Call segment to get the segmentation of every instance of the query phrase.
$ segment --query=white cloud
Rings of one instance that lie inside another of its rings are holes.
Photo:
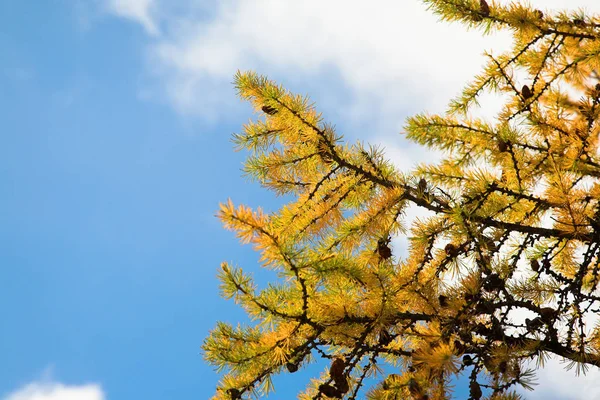
[[[591,369],[584,375],[577,376],[573,369],[566,371],[566,364],[557,358],[553,358],[546,363],[544,368],[537,370],[537,384],[534,388],[534,392],[521,390],[521,393],[529,400],[577,400],[600,399],[600,370],[597,368]]]
[[[151,45],[152,64],[164,83],[167,94],[180,111],[192,113],[205,112],[207,106],[218,112],[221,101],[230,101],[231,77],[237,69],[253,69],[301,86],[302,82],[322,80],[325,73],[333,70],[353,100],[339,116],[357,121],[374,116],[395,119],[384,125],[396,125],[405,118],[397,111],[418,108],[441,109],[472,75],[479,71],[484,60],[482,50],[500,47],[508,43],[508,37],[484,38],[479,34],[467,31],[461,26],[441,23],[416,0],[402,2],[386,0],[368,2],[332,0],[328,1],[280,2],[268,0],[258,0],[253,2],[221,1],[212,20],[198,23],[186,18],[171,19],[171,26],[175,28]],[[331,91],[331,87],[319,84],[317,91]]]
[[[107,4],[106,4],[108,11],[113,13],[118,16],[126,18],[141,24],[149,35],[156,36],[159,32],[157,24],[152,16],[152,12],[156,5],[154,0],[107,0]]]
[[[3,397],[3,400],[104,400],[105,396],[100,386],[96,384],[74,385],[67,385],[56,382],[33,382]]]
[[[508,33],[484,37],[478,32],[469,32],[461,25],[441,22],[418,1],[374,0],[370,2],[336,0],[324,1],[283,2],[272,0],[239,1],[222,0],[209,11],[195,9],[192,1],[187,1],[190,11],[181,12],[165,15],[165,35],[156,38],[149,47],[149,65],[168,99],[180,112],[205,116],[223,114],[224,105],[232,103],[231,77],[237,69],[253,69],[284,81],[288,85],[310,88],[315,97],[334,88],[324,80],[332,71],[353,100],[344,105],[339,117],[357,123],[374,117],[388,128],[400,124],[408,114],[423,110],[440,112],[481,67],[485,61],[483,50],[500,51],[510,42]],[[143,22],[148,19],[149,0],[110,0]],[[598,10],[595,0],[538,0],[531,2],[541,9],[586,6]],[[166,0],[162,0],[161,9],[167,10]]]

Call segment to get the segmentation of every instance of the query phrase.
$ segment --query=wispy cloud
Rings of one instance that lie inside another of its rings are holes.
[[[126,18],[136,22],[142,25],[147,33],[152,36],[157,36],[159,33],[158,25],[153,17],[156,6],[155,0],[106,0],[106,4],[108,11],[113,13],[118,16]]]
[[[26,385],[3,397],[3,400],[105,400],[105,396],[101,388],[98,384],[73,385],[66,385],[61,383],[48,381],[42,381],[40,382],[33,382]]]
[[[148,50],[148,70],[152,78],[156,97],[165,97],[178,112],[216,119],[225,115],[232,100],[231,78],[237,69],[253,69],[284,81],[287,85],[309,88],[316,98],[322,92],[334,90],[326,80],[333,74],[347,95],[337,108],[345,120],[359,123],[368,118],[388,127],[398,127],[407,115],[421,110],[442,111],[450,99],[479,71],[486,60],[482,53],[487,49],[496,53],[506,48],[510,42],[508,33],[483,37],[480,32],[468,32],[462,25],[439,22],[420,1],[375,0],[371,2],[335,0],[328,1],[310,0],[299,2],[223,0],[215,4],[212,9],[200,8],[191,0],[178,1],[177,12],[171,12],[166,0],[107,0],[116,14],[138,21],[152,34],[159,30],[151,16],[154,9],[162,10],[163,34],[151,40]],[[560,0],[535,0],[533,4],[541,9],[565,7],[565,2]],[[599,8],[595,0],[572,0],[568,7],[588,6],[591,10]]]
[[[487,37],[467,32],[461,26],[438,23],[419,1],[376,0],[370,3],[333,0],[329,1],[280,2],[268,0],[250,2],[221,1],[211,21],[199,22],[183,17],[170,20],[177,27],[151,44],[151,63],[169,98],[178,110],[187,113],[205,113],[207,108],[217,113],[225,101],[230,101],[226,90],[231,91],[229,83],[236,69],[253,69],[300,86],[303,81],[321,81],[332,72],[352,98],[352,102],[344,106],[343,117],[357,121],[367,118],[398,118],[398,110],[429,107],[439,110],[484,63],[482,50],[507,46],[508,36]],[[311,92],[333,90],[327,84],[311,85]]]
[[[568,365],[556,358],[552,358],[540,369],[536,370],[537,378],[537,384],[532,392],[520,390],[527,400],[577,400],[600,399],[600,371],[596,368],[590,370],[584,375],[577,376],[573,369],[568,371],[564,368]]]

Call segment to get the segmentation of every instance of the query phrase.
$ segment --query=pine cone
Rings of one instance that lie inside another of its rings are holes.
[[[344,378],[340,381],[335,383],[339,393],[343,395],[349,391],[349,386],[348,382],[346,378]]]
[[[509,144],[505,141],[501,139],[499,139],[498,142],[498,148],[499,152],[506,152],[508,149]]]
[[[230,388],[232,389],[228,389],[227,392],[229,395],[231,400],[241,400],[241,393],[238,389],[234,388]]]
[[[423,193],[426,191],[427,187],[427,181],[423,178],[422,178],[419,180],[418,187],[419,192]]]
[[[544,325],[543,320],[539,317],[537,317],[532,320],[528,318],[525,319],[525,323],[526,327],[529,332],[533,332],[536,331]]]
[[[453,258],[457,256],[458,254],[458,249],[454,244],[450,243],[449,243],[445,246],[444,250],[445,250],[447,256]]]
[[[540,309],[539,313],[541,317],[544,321],[548,322],[555,318],[556,314],[556,310],[552,308],[548,307],[545,307]]]
[[[380,257],[385,260],[388,259],[392,256],[392,252],[388,245],[388,240],[384,239],[380,239],[379,238],[378,243],[377,251]]]
[[[595,98],[599,98],[600,96],[600,83],[597,83],[595,86],[593,91],[592,94]]]
[[[388,345],[393,339],[392,335],[385,329],[382,329],[379,335],[379,344],[383,345],[384,346]]]
[[[470,395],[471,399],[476,400],[482,399],[481,398],[483,394],[480,386],[475,380],[471,381],[469,386],[470,390]]]
[[[297,372],[299,367],[297,363],[294,363],[288,362],[286,365],[287,370],[291,373]]]
[[[481,14],[485,17],[488,17],[490,14],[490,9],[488,3],[484,0],[480,0],[480,10]]]
[[[493,291],[502,289],[504,286],[504,281],[497,273],[493,273],[488,276],[488,277],[483,286],[485,290],[489,291]]]
[[[330,369],[330,377],[337,383],[343,381],[341,380],[345,380],[344,375],[345,363],[343,359],[341,358],[335,358],[332,363]]]
[[[539,272],[540,268],[540,265],[538,261],[536,260],[531,260],[530,265],[533,271],[535,272]]]
[[[271,106],[265,105],[261,108],[262,110],[262,111],[269,115],[274,115],[279,111]]]
[[[441,307],[447,307],[448,305],[448,300],[447,296],[443,295],[439,295],[438,298],[439,302]]]
[[[319,392],[330,398],[335,398],[339,399],[343,396],[341,395],[343,394],[339,393],[338,389],[331,385],[327,384],[321,384],[319,387]]]

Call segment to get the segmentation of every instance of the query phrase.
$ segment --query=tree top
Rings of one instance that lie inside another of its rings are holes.
[[[441,160],[417,167],[412,171],[399,172],[376,145],[347,144],[306,97],[296,95],[255,72],[238,73],[234,81],[240,97],[250,102],[263,117],[249,123],[233,139],[238,148],[250,152],[244,169],[247,175],[275,193],[289,195],[292,200],[273,214],[234,205],[231,200],[222,205],[218,215],[225,225],[261,253],[261,266],[277,271],[280,279],[261,290],[244,270],[223,262],[220,274],[222,296],[239,302],[255,324],[235,327],[220,322],[203,344],[205,359],[224,373],[214,399],[261,398],[273,390],[272,376],[281,373],[293,373],[310,363],[321,363],[324,369],[297,398],[304,399],[449,399],[453,377],[468,375],[470,399],[517,399],[516,386],[532,388],[535,371],[551,354],[563,358],[580,371],[600,367],[600,326],[591,320],[600,310],[600,164],[598,120],[600,97],[600,18],[577,12],[548,13],[516,3],[506,6],[483,0],[425,0],[428,7],[442,18],[485,30],[508,29],[514,33],[513,48],[501,55],[487,55],[489,62],[442,115],[420,114],[407,119],[404,134],[408,139],[443,152]],[[485,92],[497,93],[506,100],[500,113],[490,120],[472,117],[471,112]],[[406,227],[402,219],[411,204],[426,209],[430,215]],[[400,255],[391,243],[399,234],[409,236],[409,253]]]

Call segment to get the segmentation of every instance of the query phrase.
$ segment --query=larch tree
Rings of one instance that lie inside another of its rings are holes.
[[[487,32],[504,28],[513,32],[513,47],[502,55],[489,55],[486,67],[450,105],[445,115],[418,115],[407,119],[404,135],[410,140],[442,152],[441,159],[407,173],[398,171],[378,147],[345,143],[306,97],[295,95],[254,72],[236,74],[236,89],[263,117],[244,126],[243,133],[233,136],[237,146],[250,152],[244,169],[256,182],[292,200],[276,212],[267,213],[226,202],[218,213],[226,228],[260,252],[262,266],[277,271],[279,279],[260,289],[249,274],[225,262],[219,275],[222,295],[240,304],[254,323],[247,326],[219,323],[203,344],[205,359],[223,374],[214,399],[237,399],[265,397],[274,390],[272,376],[282,373],[293,373],[311,363],[322,362],[323,373],[308,382],[298,399],[450,399],[457,375],[465,375],[471,399],[518,399],[517,387],[532,388],[536,368],[551,356],[563,359],[578,372],[600,367],[600,325],[593,322],[600,309],[600,158],[598,149],[600,96],[600,18],[579,12],[545,12],[520,4],[503,5],[483,0],[424,0],[443,20],[458,21]],[[503,108],[491,121],[473,117],[471,112],[486,91],[503,97]],[[403,225],[404,213],[411,204],[431,212],[408,227]],[[395,254],[389,240],[403,234],[410,240],[407,254]]]

